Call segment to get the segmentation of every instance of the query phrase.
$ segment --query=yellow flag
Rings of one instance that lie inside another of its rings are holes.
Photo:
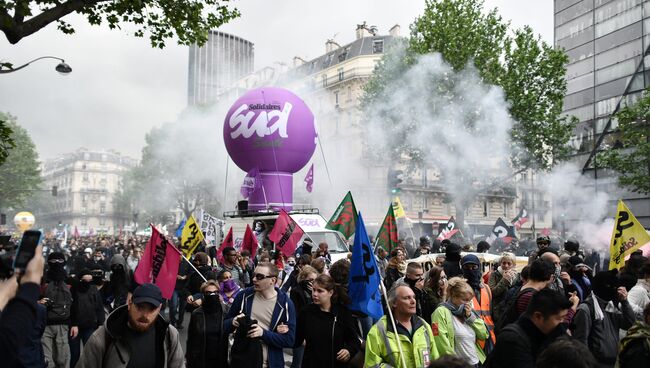
[[[191,214],[189,218],[186,222],[184,227],[182,231],[181,241],[181,245],[180,249],[185,257],[189,258],[193,253],[203,239],[203,235],[196,221]]]
[[[401,203],[399,197],[395,196],[393,201],[392,204],[395,217],[398,218],[406,217],[406,215]]]
[[[641,247],[650,241],[650,236],[644,228],[621,200],[618,201],[617,212],[610,247],[610,258],[609,269],[619,269],[624,265],[625,257]]]

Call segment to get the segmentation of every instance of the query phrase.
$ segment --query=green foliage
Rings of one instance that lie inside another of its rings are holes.
[[[650,193],[650,122],[650,91],[646,91],[642,99],[634,104],[623,107],[615,116],[618,121],[618,130],[619,140],[617,144],[596,156],[597,166],[614,170],[619,174],[619,181],[620,185],[632,191],[645,194]]]
[[[40,172],[37,152],[33,143],[26,130],[18,125],[15,117],[4,113],[0,113],[0,119],[12,132],[10,136],[14,143],[14,147],[9,150],[6,160],[0,167],[0,209],[15,208],[24,204],[26,199],[32,195],[34,190],[38,190],[41,183]]]
[[[64,2],[56,0],[27,0],[5,1],[0,0],[0,27],[10,43],[15,44],[23,38],[31,35],[52,22],[56,22],[59,30],[67,35],[75,32],[74,27],[61,19],[73,12],[83,14],[91,25],[107,24],[111,29],[120,29],[123,24],[135,25],[134,37],[143,37],[148,34],[152,47],[164,48],[166,40],[176,36],[179,44],[187,45],[194,44],[203,45],[207,40],[209,30],[217,28],[240,15],[237,9],[229,7],[228,0],[119,0],[112,1],[98,0],[91,1],[83,0],[72,0]]]
[[[11,136],[12,132],[13,132],[9,125],[9,123],[4,120],[9,120],[7,115],[0,114],[0,166],[4,163],[8,156],[11,149],[15,148],[15,143]]]

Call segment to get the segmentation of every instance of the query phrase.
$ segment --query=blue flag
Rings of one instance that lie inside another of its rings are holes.
[[[184,218],[183,218],[177,229],[175,233],[175,235],[177,238],[181,238],[182,234],[182,231],[186,223],[186,219]]]
[[[351,300],[350,310],[359,311],[368,315],[377,320],[383,316],[383,311],[381,301],[381,293],[379,288],[381,280],[371,244],[370,242],[360,213],[359,213],[356,224],[355,236],[352,251],[351,265],[349,275],[349,296]]]

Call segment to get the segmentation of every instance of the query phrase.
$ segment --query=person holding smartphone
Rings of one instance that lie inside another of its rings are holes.
[[[34,331],[37,320],[37,301],[39,294],[39,286],[43,274],[44,262],[42,246],[38,245],[34,250],[33,256],[26,262],[26,266],[4,281],[0,282],[0,335],[0,354],[3,366],[11,367],[18,364],[17,360],[22,347],[26,345],[30,335]]]

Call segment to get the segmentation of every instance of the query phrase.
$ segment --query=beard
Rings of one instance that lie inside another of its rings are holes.
[[[146,318],[142,317],[136,319],[129,313],[128,315],[129,327],[133,330],[139,333],[143,333],[147,331],[153,326],[155,322],[155,317],[152,321],[148,321]]]

